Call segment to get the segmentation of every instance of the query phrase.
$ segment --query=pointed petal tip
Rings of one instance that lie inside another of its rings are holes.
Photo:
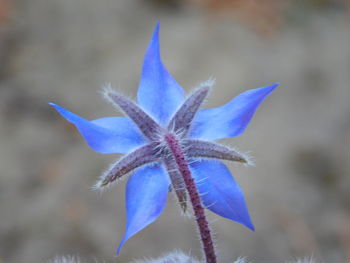
[[[226,218],[233,221],[238,223],[244,226],[250,230],[254,232],[255,232],[255,227],[252,222],[249,215],[248,211],[247,210],[247,214],[242,216],[242,217],[239,218],[225,217]]]
[[[204,160],[202,161],[190,164],[192,170],[192,174],[195,180],[202,183],[196,184],[200,193],[205,193],[202,197],[203,204],[211,211],[225,218],[241,224],[253,231],[256,230],[252,222],[244,199],[244,195],[239,186],[232,176],[228,168],[224,164],[219,161],[209,160]],[[211,176],[211,174],[215,174],[215,176]],[[204,177],[206,181],[203,181]]]
[[[279,82],[271,85],[245,91],[241,93],[225,105],[215,108],[205,109],[201,111],[196,115],[191,131],[191,137],[194,138],[208,140],[217,140],[219,139],[237,136],[243,133],[247,127],[260,104],[281,84]],[[214,118],[216,122],[216,125],[212,126],[212,121]]]
[[[49,105],[53,107],[59,114],[69,122],[74,124],[89,146],[97,152],[103,154],[122,153],[126,153],[135,148],[138,147],[144,143],[144,139],[137,129],[131,122],[130,119],[123,117],[109,117],[97,119],[98,120],[89,121],[79,116],[56,104],[50,102]]]
[[[60,106],[54,103],[50,102],[47,104],[50,105],[52,107],[59,113],[64,117],[67,118],[65,115],[65,113],[68,111],[66,110]]]
[[[78,124],[75,122],[80,122],[82,118],[75,114],[60,106],[54,103],[49,102],[48,104],[54,108],[58,113],[68,121],[74,124]]]
[[[264,88],[269,90],[269,94],[270,93],[276,89],[276,88],[280,86],[280,83],[275,83],[269,86],[264,87]]]
[[[248,211],[247,210],[247,214],[242,216],[243,217],[238,218],[234,218],[226,217],[228,219],[238,223],[244,226],[250,230],[254,232],[255,232],[255,227],[251,220],[250,216],[249,215]]]
[[[126,199],[127,221],[126,231],[118,248],[116,253],[118,256],[123,245],[132,237],[155,221],[160,215],[164,209],[166,204],[170,182],[166,173],[162,166],[158,165],[153,165],[151,166],[146,166],[135,171],[135,172],[128,180],[126,188]]]
[[[270,85],[262,87],[261,86],[260,90],[266,90],[266,94],[269,94],[273,91],[279,86],[280,86],[280,83],[275,83]],[[259,88],[257,89],[258,91],[259,89]]]
[[[57,109],[58,108],[60,107],[56,104],[51,102],[48,102],[48,105]]]
[[[243,225],[252,231],[255,232],[255,228],[254,224],[253,224],[248,211],[246,211],[248,212],[239,219],[241,220],[232,220],[235,221]]]
[[[255,232],[255,227],[251,221],[247,222],[249,223],[243,224],[252,231]]]
[[[152,43],[154,42],[159,43],[159,37],[160,23],[158,20],[157,22],[154,29],[151,40],[151,44]]]
[[[160,21],[159,20],[156,22],[155,29],[154,31],[157,32],[155,31],[159,32],[160,26]]]
[[[249,214],[246,215],[242,217],[244,218],[234,218],[226,217],[226,218],[235,222],[239,222],[237,223],[241,224],[246,227],[250,230],[254,232],[255,232],[255,227],[252,222],[250,218]]]
[[[120,256],[119,255],[121,251],[121,249],[125,242],[124,238],[119,245],[116,252],[116,256]]]
[[[52,107],[59,113],[64,117],[67,119],[70,119],[67,116],[67,114],[73,114],[67,110],[59,105],[51,102],[49,102],[48,105],[50,105]]]
[[[273,84],[270,86],[272,89],[274,89],[281,85],[282,84],[278,82]]]
[[[168,123],[174,112],[180,106],[184,99],[184,92],[182,88],[170,74],[162,62],[161,57],[160,50],[159,29],[160,25],[158,21],[155,26],[153,34],[150,40],[146,51],[142,68],[142,72],[137,95],[137,99],[140,106],[154,118],[163,124]],[[158,102],[162,101],[162,103]]]

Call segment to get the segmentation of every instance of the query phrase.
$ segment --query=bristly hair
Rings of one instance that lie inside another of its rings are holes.
[[[256,166],[255,158],[254,157],[251,153],[250,151],[241,152],[237,147],[228,147],[230,148],[235,151],[236,151],[240,154],[242,155],[246,162],[244,163],[243,164],[243,165],[249,167],[247,166],[252,166],[252,167]]]
[[[208,87],[209,89],[208,93],[202,104],[203,105],[204,105],[207,99],[210,95],[216,83],[216,78],[212,76],[210,76],[206,81],[200,82],[197,86],[196,85],[194,90],[201,88]],[[190,93],[189,95],[191,95]]]
[[[205,81],[200,83],[197,87],[197,88],[204,87],[209,87],[211,89],[213,88],[216,82],[216,79],[212,76],[210,77],[209,78],[209,79]]]
[[[110,164],[108,168],[103,171],[96,182],[90,189],[97,192],[101,193],[106,190],[113,186],[113,185],[117,184],[121,181],[126,179],[128,177],[126,176],[125,176],[118,178],[114,181],[108,184],[103,186],[103,183],[106,177],[109,172],[115,165],[119,160],[117,160]]]
[[[111,102],[109,97],[106,94],[109,92],[115,92],[115,90],[113,88],[111,83],[107,82],[103,84],[101,90],[98,91],[106,101]]]
[[[102,96],[103,99],[119,110],[120,110],[113,101],[108,94],[113,93],[119,93],[113,88],[111,83],[108,82],[104,84],[99,92]]]

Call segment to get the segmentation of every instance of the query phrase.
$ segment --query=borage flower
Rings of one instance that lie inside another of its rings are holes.
[[[161,61],[159,49],[159,23],[155,30],[145,56],[137,97],[137,104],[109,88],[104,89],[105,98],[125,113],[126,117],[108,117],[89,121],[78,116],[55,104],[51,104],[62,116],[75,125],[91,148],[101,154],[127,153],[114,164],[100,178],[94,187],[99,189],[103,188],[132,172],[126,187],[127,226],[125,234],[118,249],[131,237],[158,218],[165,206],[169,189],[173,189],[183,210],[186,210],[187,202],[191,202],[198,225],[205,250],[213,249],[210,233],[202,206],[223,217],[240,223],[254,231],[254,227],[249,216],[243,194],[227,167],[220,159],[245,163],[249,161],[245,155],[213,141],[224,138],[238,136],[244,131],[260,103],[276,88],[277,84],[244,92],[223,106],[215,108],[199,110],[214,81],[208,81],[202,84],[186,99],[183,90],[168,72]],[[207,262],[215,262],[215,258],[209,261],[207,256]]]

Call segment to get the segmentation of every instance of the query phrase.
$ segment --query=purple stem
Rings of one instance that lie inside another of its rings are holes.
[[[164,137],[168,145],[177,164],[179,171],[183,177],[192,205],[199,230],[200,235],[206,259],[206,263],[217,263],[216,256],[208,222],[206,218],[204,209],[202,205],[200,196],[197,189],[196,185],[190,171],[188,164],[181,146],[176,138],[173,134],[166,134]]]

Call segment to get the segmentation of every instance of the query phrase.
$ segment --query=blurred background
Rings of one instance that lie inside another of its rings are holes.
[[[345,0],[108,0],[0,0],[0,263],[45,262],[57,255],[80,255],[84,262],[128,262],[146,257],[157,257],[164,253],[178,249],[196,256],[202,255],[195,226],[190,219],[182,216],[173,196],[169,196],[168,205],[160,219],[131,239],[124,247],[120,256],[115,258],[115,249],[122,237],[125,225],[124,182],[101,195],[89,190],[101,172],[119,156],[97,154],[88,148],[76,130],[46,104],[51,100],[88,119],[121,114],[102,100],[98,92],[103,83],[110,82],[125,94],[135,98],[144,53],[157,20],[161,21],[161,47],[163,60],[171,73],[187,91],[213,75],[218,81],[205,107],[219,106],[242,91],[280,82],[282,86],[264,102],[246,132],[242,136],[223,141],[244,151],[250,151],[256,161],[256,167],[245,167],[229,164],[233,174],[244,190],[256,231],[252,232],[240,225],[219,217],[208,212],[215,233],[220,262],[230,262],[241,255],[253,262],[273,263],[291,261],[298,257],[313,256],[321,262],[350,262],[350,10],[350,2]]]

